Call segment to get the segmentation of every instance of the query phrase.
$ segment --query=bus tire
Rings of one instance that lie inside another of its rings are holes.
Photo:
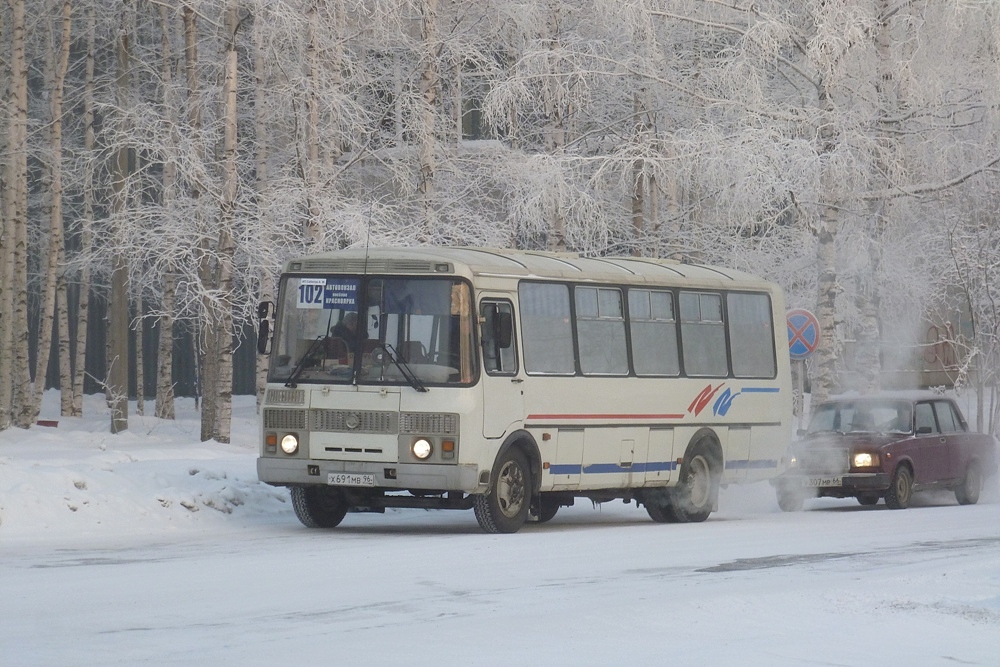
[[[685,523],[703,522],[708,518],[713,509],[717,483],[717,474],[712,463],[713,459],[706,447],[698,444],[685,459],[682,465],[678,484],[671,491],[671,506],[678,522]]]
[[[780,509],[784,512],[798,512],[802,510],[804,506],[804,497],[802,493],[783,488],[779,488],[777,492],[777,501]]]
[[[297,517],[303,525],[309,528],[334,528],[340,524],[348,511],[349,507],[342,493],[337,489],[318,486],[291,486],[291,492],[292,506]]]
[[[485,494],[474,496],[474,511],[481,528],[488,533],[516,533],[524,524],[528,517],[532,484],[530,467],[524,454],[517,447],[509,447],[498,459],[494,468],[490,490]]]
[[[668,494],[665,494],[665,497],[652,499],[647,498],[644,502],[645,509],[652,520],[657,523],[677,523],[679,520],[674,510],[672,502]]]
[[[555,517],[560,507],[559,502],[547,494],[540,494],[537,521],[539,523],[545,523]]]

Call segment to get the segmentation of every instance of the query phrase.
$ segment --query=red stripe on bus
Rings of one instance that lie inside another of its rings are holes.
[[[627,420],[652,419],[681,419],[685,416],[682,414],[542,414],[538,415],[528,415],[526,420],[568,420],[566,419],[591,420],[597,419],[606,420],[612,419]]]

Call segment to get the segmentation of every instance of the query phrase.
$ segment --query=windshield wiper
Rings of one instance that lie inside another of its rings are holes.
[[[312,343],[290,374],[285,384],[285,387],[294,388],[297,386],[295,382],[305,367],[306,361],[310,359],[319,346],[326,340],[327,336],[321,335],[316,338]]]
[[[407,363],[389,343],[380,343],[379,347],[383,348],[390,359],[403,376],[416,391],[421,392],[427,392],[428,390],[412,370]]]

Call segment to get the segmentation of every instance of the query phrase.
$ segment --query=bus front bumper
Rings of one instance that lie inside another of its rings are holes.
[[[467,493],[484,492],[487,486],[479,483],[479,468],[474,465],[449,465],[375,462],[352,462],[258,457],[257,462],[257,473],[260,481],[276,486],[304,485],[347,486],[387,490],[417,489],[443,491],[459,491]]]

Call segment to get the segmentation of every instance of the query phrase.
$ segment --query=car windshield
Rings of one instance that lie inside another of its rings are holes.
[[[313,275],[286,277],[282,284],[278,317],[273,341],[269,381],[290,383],[305,382],[374,384],[468,384],[475,380],[475,366],[472,299],[468,285],[460,280],[437,278],[432,279]]]
[[[834,432],[847,433],[856,432],[907,433],[912,432],[912,406],[910,402],[900,400],[867,398],[853,401],[836,401],[823,404],[816,409],[809,426],[807,433]]]

